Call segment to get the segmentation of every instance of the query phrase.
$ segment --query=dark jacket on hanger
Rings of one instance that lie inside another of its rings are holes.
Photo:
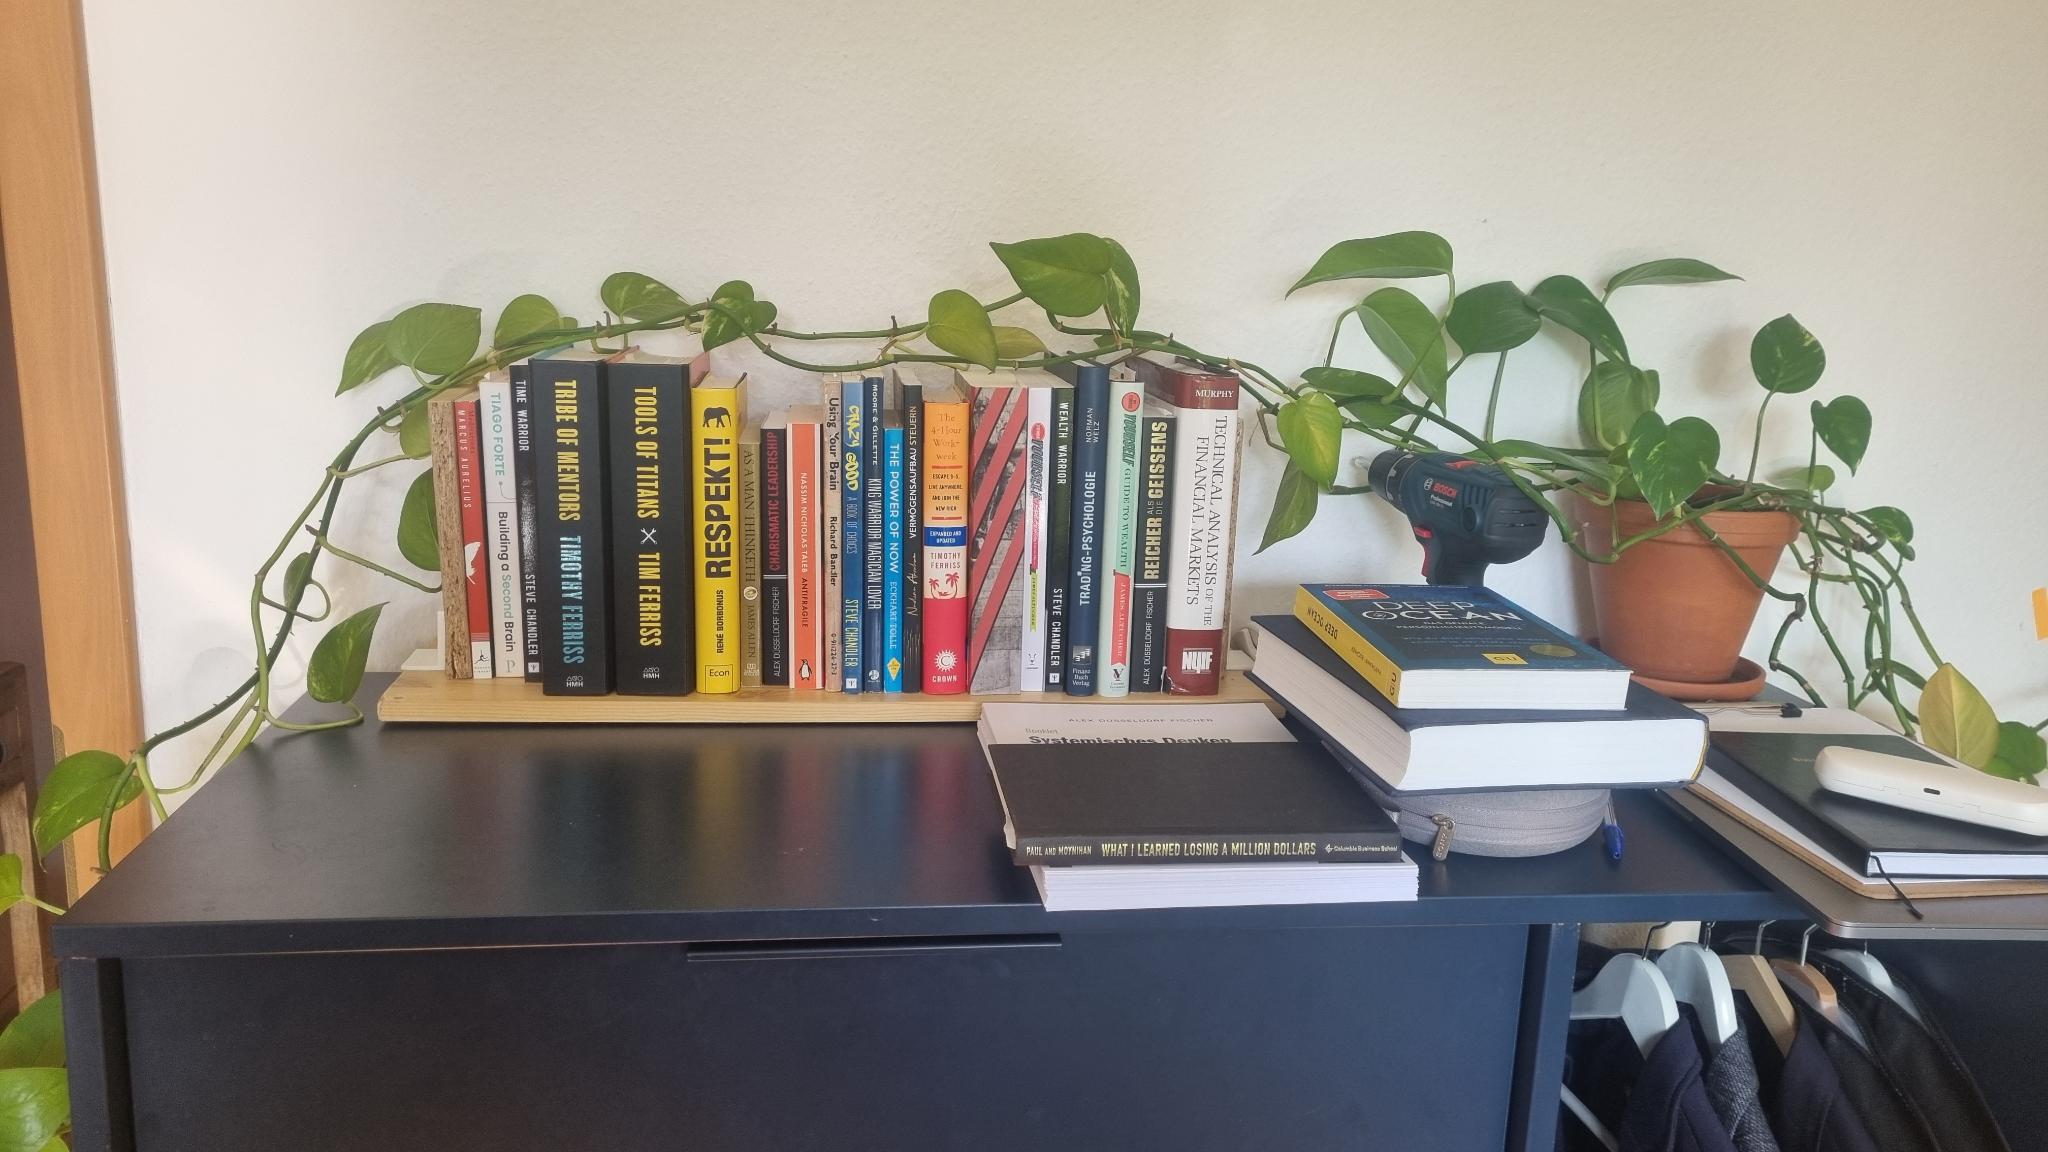
[[[1874,1058],[1850,1036],[1795,994],[1792,998],[1798,1016],[1801,1033],[1814,1032],[1834,1069],[1846,1099],[1883,1152],[1944,1152],[1918,1108]]]
[[[1814,1029],[1800,1027],[1789,1052],[1782,1055],[1746,996],[1737,993],[1737,1008],[1760,1081],[1760,1093],[1781,1152],[1880,1152],[1877,1144],[1856,1114]]]
[[[1682,1021],[1658,1042],[1646,1058],[1639,1052],[1625,1025],[1617,1020],[1576,1021],[1570,1025],[1566,1082],[1587,1106],[1617,1135],[1621,1152],[1739,1152],[1706,1095],[1702,1054],[1690,1028]],[[1567,1111],[1561,1118],[1561,1148],[1593,1150],[1600,1146]]]
[[[1703,1083],[1708,1098],[1737,1152],[1780,1152],[1780,1146],[1772,1132],[1761,1095],[1759,1075],[1750,1050],[1745,1027],[1738,1016],[1737,1030],[1720,1049],[1709,1054],[1709,1044],[1697,1012],[1691,1005],[1679,1005],[1683,1024],[1690,1029],[1699,1052],[1704,1056]]]
[[[2011,1152],[1974,1080],[1934,1021],[1920,1022],[1887,995],[1823,957],[1813,961],[1835,987],[1841,1006],[1862,1029],[1871,1045],[1871,1055],[1914,1107],[1943,1152]]]

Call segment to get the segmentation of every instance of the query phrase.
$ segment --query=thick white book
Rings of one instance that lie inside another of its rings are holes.
[[[490,373],[478,385],[479,451],[485,501],[485,541],[492,624],[492,659],[495,676],[520,679],[525,673],[522,561],[519,539],[510,378],[506,373]]]
[[[1027,392],[1025,438],[1026,485],[1023,496],[1025,506],[1021,529],[1025,534],[1023,611],[1019,691],[1040,692],[1047,688],[1049,553],[1053,395],[1050,388],[1031,388]]]
[[[1195,707],[1182,704],[1098,705],[1077,701],[1071,704],[987,703],[982,708],[977,730],[984,747],[994,744],[1131,743],[1293,743],[1297,740],[1266,705],[1252,701]]]

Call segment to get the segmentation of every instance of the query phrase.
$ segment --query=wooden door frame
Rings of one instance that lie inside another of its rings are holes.
[[[44,673],[60,751],[99,748],[126,755],[143,735],[128,536],[80,0],[0,0],[0,248],[4,251],[45,650]],[[65,867],[73,898],[94,882],[96,825],[74,836]],[[111,838],[118,859],[148,831],[146,806],[136,802],[116,815]]]

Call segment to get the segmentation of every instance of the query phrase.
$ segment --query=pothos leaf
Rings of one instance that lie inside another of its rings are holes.
[[[1440,325],[1435,315],[1415,295],[1397,287],[1386,287],[1369,294],[1357,308],[1360,321],[1374,345],[1389,359],[1403,378],[1411,379],[1427,398],[1441,409],[1446,399],[1447,355]]]
[[[51,991],[34,1002],[0,1032],[0,1068],[29,1067],[64,1067],[66,1050],[63,1026],[61,991]],[[10,856],[17,870],[21,867],[19,858]]]
[[[24,1067],[0,1070],[0,1149],[31,1149],[48,1152],[60,1129],[70,1116],[67,1072],[62,1067]]]
[[[1557,323],[1583,338],[1602,355],[1610,359],[1627,362],[1629,358],[1625,342],[1617,325],[1603,303],[1578,279],[1564,274],[1544,279],[1529,292],[1529,299],[1542,316]]]
[[[1343,424],[1342,415],[1328,395],[1312,391],[1307,396],[1289,401],[1280,407],[1276,421],[1281,440],[1291,461],[1304,474],[1324,488],[1334,484],[1339,460]]]
[[[2015,780],[2033,780],[2048,767],[2048,743],[2039,732],[2018,721],[2000,722],[1997,749],[1992,759],[1984,768],[1987,773]]]
[[[440,564],[437,519],[432,470],[421,472],[409,487],[403,501],[396,533],[398,550],[407,562],[420,569],[430,571],[439,570]]]
[[[1072,317],[1087,316],[1106,305],[1113,254],[1108,243],[1101,238],[1084,232],[1010,243],[991,243],[991,248],[1006,267],[1017,287],[1036,303],[1056,316]],[[1132,312],[1135,316],[1135,275],[1133,271],[1132,289]]]
[[[1588,447],[1610,450],[1623,446],[1633,426],[1643,413],[1653,410],[1659,398],[1660,384],[1656,371],[1641,370],[1618,360],[1603,360],[1594,366],[1582,386],[1578,404],[1580,429]]]
[[[337,394],[344,393],[372,380],[399,366],[399,362],[391,353],[387,345],[391,321],[380,321],[370,325],[355,337],[345,354]]]
[[[427,402],[422,399],[403,413],[397,435],[400,451],[409,458],[424,459],[431,455],[431,435]]]
[[[318,702],[333,703],[349,700],[359,688],[366,668],[370,643],[384,604],[376,604],[352,614],[329,629],[315,647],[308,665],[307,676],[307,694]]]
[[[997,325],[992,327],[997,359],[1003,361],[1014,361],[1044,354],[1048,351],[1042,340],[1030,330],[1018,327]]]
[[[1788,313],[1765,324],[1753,337],[1750,354],[1753,373],[1759,384],[1768,391],[1787,394],[1803,392],[1814,386],[1824,371],[1826,360],[1824,349],[1813,335]]]
[[[745,337],[772,324],[776,314],[775,306],[770,302],[757,300],[749,282],[734,280],[721,285],[713,292],[712,303],[718,306],[710,310],[705,317],[703,329],[703,348],[708,350]]]
[[[607,277],[601,285],[599,295],[604,306],[615,316],[634,320],[661,321],[671,319],[687,311],[687,304],[673,289],[659,281],[638,272],[616,272]]]
[[[1928,679],[1919,699],[1919,715],[1922,739],[1929,747],[1975,768],[1984,768],[1998,752],[2000,736],[1999,723],[1990,705],[1976,688],[1951,664],[1942,664]]]
[[[1742,279],[1705,262],[1688,258],[1666,258],[1641,263],[1619,271],[1609,278],[1604,290],[1610,295],[1622,287],[1637,285],[1669,285],[1692,284]]]
[[[1319,496],[1318,485],[1290,459],[1284,470],[1258,551],[1262,552],[1274,544],[1298,534],[1308,526],[1315,514]]]
[[[999,352],[996,338],[986,310],[974,296],[962,290],[948,289],[935,294],[930,301],[925,335],[937,348],[990,369],[995,367]]]
[[[495,326],[492,346],[503,349],[537,332],[563,327],[563,318],[555,305],[544,297],[536,294],[523,294],[510,301],[502,311]]]
[[[1656,412],[1643,412],[1631,430],[1626,453],[1632,477],[1660,520],[1672,512],[1702,486],[1718,461],[1719,437],[1711,425],[1698,417],[1683,417],[1667,425]]]
[[[392,319],[386,335],[387,350],[394,359],[429,377],[444,375],[461,369],[477,351],[481,333],[481,310],[474,307],[430,302],[409,307]]]
[[[126,761],[112,753],[90,749],[67,756],[52,768],[38,795],[32,822],[33,839],[39,856],[44,855],[77,830],[98,820],[106,805],[107,797],[120,787],[115,809],[133,801],[141,792],[140,774],[128,774]]]
[[[1367,278],[1410,278],[1451,274],[1453,258],[1451,245],[1439,235],[1422,231],[1412,231],[1343,241],[1328,249],[1288,291],[1288,295],[1306,286],[1335,280]]]
[[[1140,292],[1138,276],[1134,262],[1122,245],[1114,239],[1105,237],[1102,242],[1108,247],[1108,266],[1105,276],[1105,312],[1112,328],[1127,335],[1134,329],[1139,316]]]
[[[1541,327],[1542,317],[1526,294],[1511,282],[1501,281],[1480,285],[1457,294],[1445,322],[1445,329],[1463,353],[1467,355],[1506,352],[1520,346],[1535,336]]]
[[[1843,395],[1826,404],[1815,401],[1810,406],[1811,417],[1819,439],[1854,473],[1867,449],[1871,434],[1872,422],[1870,410],[1863,401],[1853,395]]]
[[[1397,390],[1395,383],[1372,373],[1333,367],[1320,366],[1307,369],[1302,373],[1304,382],[1317,391],[1342,401],[1355,398],[1382,400],[1392,396]]]

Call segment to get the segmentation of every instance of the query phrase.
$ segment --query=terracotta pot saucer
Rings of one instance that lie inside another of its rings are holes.
[[[1632,672],[1634,681],[1673,700],[1688,702],[1737,702],[1752,699],[1761,692],[1766,680],[1766,670],[1748,658],[1739,658],[1732,678],[1718,682],[1703,682],[1668,680]]]

